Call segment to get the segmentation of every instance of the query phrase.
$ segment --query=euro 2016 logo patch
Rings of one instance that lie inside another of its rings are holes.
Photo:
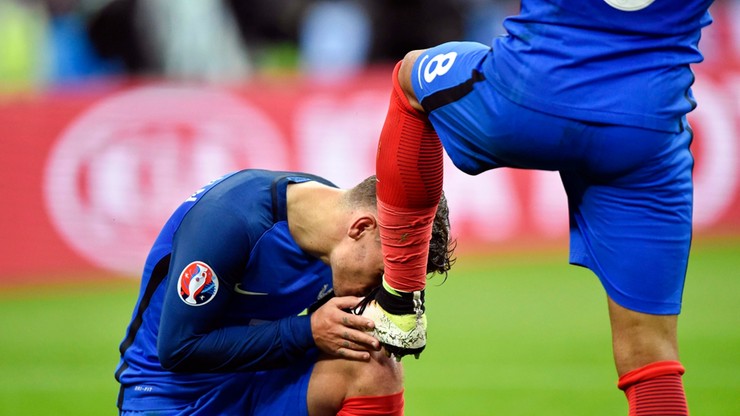
[[[206,304],[212,300],[218,289],[218,280],[211,267],[203,262],[195,261],[186,266],[180,275],[178,285],[180,297],[186,304],[194,306],[200,306]]]

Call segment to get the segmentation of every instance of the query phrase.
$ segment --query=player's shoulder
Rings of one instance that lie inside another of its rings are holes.
[[[331,186],[336,186],[329,181],[319,176],[301,172],[258,169],[245,169],[224,176],[215,183],[210,184],[202,189],[202,195],[197,197],[198,213],[219,216],[229,216],[243,221],[245,226],[254,227],[260,230],[286,218],[286,192],[288,184],[314,181]]]
[[[286,171],[259,169],[245,169],[234,173],[234,180],[243,183],[267,183],[275,185],[281,182],[296,183],[311,181],[319,182],[327,185],[337,187],[331,181],[321,176],[305,172],[295,171]]]

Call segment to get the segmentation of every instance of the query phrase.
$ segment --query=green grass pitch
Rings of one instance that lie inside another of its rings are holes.
[[[567,265],[565,251],[482,256],[462,255],[446,283],[439,285],[439,277],[432,280],[428,289],[429,345],[419,361],[406,357],[406,415],[577,415],[622,416],[627,414],[624,395],[616,389],[616,377],[611,357],[606,300],[598,281],[587,270]],[[130,317],[138,282],[118,279],[107,283],[9,289],[0,294],[0,415],[114,415],[117,389],[113,374],[118,358],[117,348]],[[695,241],[685,293],[683,316],[679,319],[682,360],[688,370],[684,378],[691,413],[695,415],[740,415],[740,240],[736,238],[725,241]]]

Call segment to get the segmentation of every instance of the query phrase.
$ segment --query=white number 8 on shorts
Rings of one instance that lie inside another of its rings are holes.
[[[428,83],[432,82],[437,77],[447,73],[453,64],[457,56],[457,52],[453,51],[445,54],[439,54],[430,59],[424,68],[424,80]]]

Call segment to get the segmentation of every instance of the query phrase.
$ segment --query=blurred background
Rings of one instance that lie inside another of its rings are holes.
[[[0,414],[103,414],[114,414],[116,384],[112,377],[120,342],[135,299],[138,275],[152,241],[170,212],[201,185],[231,170],[254,168],[309,171],[348,188],[374,172],[375,152],[390,93],[392,67],[408,51],[452,40],[475,40],[486,44],[503,32],[502,20],[519,9],[518,0],[0,0],[0,191],[5,201],[0,207],[0,258],[6,291],[0,291],[0,314],[14,317],[0,322]],[[544,296],[534,303],[549,302],[536,283],[550,284],[550,275],[583,276],[567,267],[567,205],[558,174],[502,170],[469,178],[446,163],[445,183],[461,270],[458,279],[476,287],[502,284],[489,290],[523,294],[521,298],[503,296],[498,302],[531,301],[528,296]],[[737,294],[740,261],[740,0],[716,0],[711,9],[715,23],[704,30],[700,45],[706,61],[695,66],[698,107],[689,117],[695,132],[695,253],[691,262],[705,268],[690,272],[686,297],[692,300],[691,281],[701,281],[705,296],[690,305],[700,311],[722,306],[713,295]],[[740,309],[728,298],[725,313],[710,318],[725,333],[722,361],[732,369],[723,380],[695,386],[708,396],[740,397]],[[431,354],[409,377],[409,414],[451,414],[435,386],[427,386],[441,366],[447,369],[460,357]],[[608,343],[598,347],[598,379],[617,410],[598,414],[622,414],[623,403],[612,385]],[[465,414],[487,414],[489,391],[476,385],[459,394],[475,396]],[[544,398],[539,414],[575,414],[567,401],[558,406]],[[480,311],[472,301],[463,312],[454,304],[438,306],[440,325],[447,306],[452,314]],[[738,400],[718,406],[705,414],[738,414]],[[510,359],[536,341],[539,332],[532,329],[532,337],[512,346]],[[591,286],[579,288],[601,301],[596,279],[578,277]],[[455,274],[438,297],[453,299]],[[695,344],[698,357],[701,347],[719,342],[708,334]],[[601,337],[609,337],[603,319],[592,329]],[[539,393],[545,398],[561,384],[555,380]],[[530,270],[534,258],[545,259],[541,269]],[[602,301],[594,306],[594,315],[605,317]],[[435,406],[424,407],[422,397],[435,397]],[[485,379],[481,383],[495,389],[505,385]],[[89,378],[69,378],[83,369],[88,370]],[[491,328],[506,328],[510,321],[494,321]],[[524,319],[510,327],[527,328],[526,310]],[[491,367],[494,377],[512,377]],[[586,387],[582,396],[601,398]],[[568,367],[560,362],[549,376]],[[449,331],[459,330],[460,323],[451,321]],[[463,363],[473,372],[481,364]],[[505,371],[523,367],[513,361]],[[718,371],[719,365],[704,368],[709,373]],[[489,275],[512,277],[491,281]]]
[[[108,77],[149,77],[222,83],[243,82],[255,74],[278,70],[292,72],[297,71],[319,77],[332,77],[362,70],[370,65],[394,63],[409,50],[454,39],[478,40],[487,44],[499,30],[500,22],[517,7],[518,3],[508,0],[409,0],[405,1],[383,0],[206,0],[176,3],[166,0],[3,0],[0,4],[0,63],[0,76],[3,89],[13,91],[56,87]]]
[[[14,283],[46,278],[49,273],[73,276],[101,271],[135,276],[161,224],[181,200],[203,184],[231,170],[253,167],[314,172],[348,188],[374,172],[375,147],[388,105],[391,67],[408,51],[462,38],[486,43],[503,32],[502,20],[518,8],[518,2],[507,0],[250,0],[205,0],[182,2],[163,0],[0,0],[0,123],[4,151],[0,153],[0,169],[6,201],[0,215],[2,230],[24,236],[0,250],[0,262]],[[719,0],[711,7],[716,22],[705,30],[701,44],[707,60],[695,66],[698,109],[689,115],[695,131],[696,235],[740,234],[740,0]],[[505,170],[470,178],[452,168],[446,170],[445,186],[461,250],[561,244],[567,236],[567,208],[557,173]]]

